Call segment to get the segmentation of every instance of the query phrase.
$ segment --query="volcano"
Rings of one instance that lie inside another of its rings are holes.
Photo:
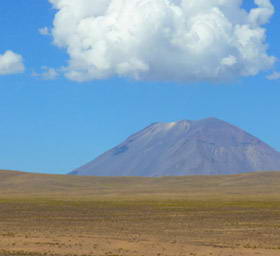
[[[247,172],[266,171],[280,171],[280,153],[262,141],[239,128],[224,121],[214,118],[209,118],[195,121],[185,120],[167,123],[154,123],[140,131],[127,138],[124,142],[99,156],[94,160],[70,173],[71,175],[102,176],[144,176],[148,177],[167,176],[202,175],[213,175],[236,174]]]

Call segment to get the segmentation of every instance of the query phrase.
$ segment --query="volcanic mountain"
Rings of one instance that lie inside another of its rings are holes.
[[[106,152],[91,162],[75,170],[69,174],[76,175],[115,176],[146,176],[150,177],[161,176],[202,175],[233,174],[237,174],[245,172],[266,171],[280,171],[280,153],[275,150],[265,143],[237,127],[226,122],[215,118],[208,118],[203,120],[193,121],[185,120],[176,122],[166,123],[155,123],[128,138],[122,143],[114,148]]]

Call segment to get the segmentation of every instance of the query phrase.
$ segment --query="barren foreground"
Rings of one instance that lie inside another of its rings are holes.
[[[0,255],[10,255],[21,256],[25,255],[88,256],[175,256],[194,255],[198,256],[217,255],[223,256],[280,255],[280,173],[245,174],[236,176],[196,177],[181,177],[154,179],[132,178],[108,178],[51,176],[4,172],[0,172]]]

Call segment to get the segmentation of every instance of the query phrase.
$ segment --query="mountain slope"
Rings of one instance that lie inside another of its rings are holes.
[[[114,176],[168,176],[191,175],[233,174],[237,173],[259,171],[271,171],[280,170],[280,153],[276,151],[266,144],[255,137],[232,125],[216,118],[210,118],[196,121],[190,121],[186,120],[172,123],[155,123],[135,134],[131,136],[121,144],[114,148],[106,152],[91,162],[79,168],[71,173],[77,175]]]

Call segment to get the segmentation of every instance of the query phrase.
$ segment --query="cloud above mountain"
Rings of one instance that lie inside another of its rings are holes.
[[[22,56],[9,50],[0,55],[0,75],[7,75],[21,73],[23,72],[25,68],[23,63],[23,59]]]
[[[141,80],[176,81],[185,83],[198,81],[221,82],[244,76],[253,76],[263,71],[271,68],[276,61],[275,57],[267,55],[266,31],[263,25],[267,23],[274,13],[274,8],[269,0],[255,0],[256,7],[248,11],[242,8],[242,0],[116,0],[49,0],[57,10],[53,25],[52,34],[56,45],[66,49],[69,56],[69,63],[65,70],[65,74],[69,79],[82,82],[91,80],[108,78],[113,76],[126,77]]]

